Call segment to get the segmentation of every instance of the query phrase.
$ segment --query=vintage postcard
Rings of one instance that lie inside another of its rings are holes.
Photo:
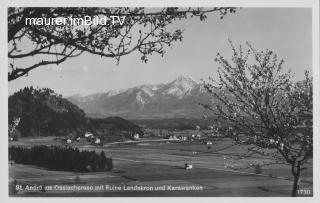
[[[7,2],[3,7],[2,58],[3,67],[1,96],[5,102],[1,106],[4,146],[6,153],[1,163],[8,167],[1,173],[8,174],[2,182],[7,188],[2,194],[8,201],[18,201],[34,197],[74,197],[98,197],[102,201],[133,197],[153,197],[161,201],[166,197],[177,197],[167,201],[184,201],[186,197],[210,197],[205,201],[214,201],[210,198],[222,197],[237,201],[239,197],[286,197],[293,201],[319,201],[319,137],[319,55],[319,1],[236,1],[225,4],[220,1],[155,3],[119,4],[107,1],[87,2],[46,2],[30,1],[30,5],[19,1]]]

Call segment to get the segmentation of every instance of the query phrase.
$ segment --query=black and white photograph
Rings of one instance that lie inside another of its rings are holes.
[[[206,6],[190,6],[182,4],[178,6],[95,6],[79,6],[73,3],[69,6],[7,5],[5,19],[7,30],[3,35],[8,39],[0,39],[5,43],[5,75],[7,86],[2,98],[7,100],[6,120],[3,126],[7,126],[4,150],[8,153],[2,165],[7,165],[7,170],[0,173],[8,174],[8,178],[2,182],[8,186],[6,195],[10,199],[29,197],[208,197],[297,197],[312,201],[317,197],[319,179],[315,179],[319,158],[319,138],[315,138],[319,132],[319,113],[314,108],[319,102],[319,62],[319,28],[319,9],[319,2],[305,0],[305,5],[295,6],[288,4],[280,6],[247,6],[239,4],[221,7],[213,2]]]

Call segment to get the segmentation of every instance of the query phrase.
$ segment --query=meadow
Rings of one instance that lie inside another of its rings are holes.
[[[53,171],[31,165],[15,164],[9,164],[9,185],[20,184],[24,187],[28,185],[55,186],[53,185],[104,186],[132,187],[143,186],[154,187],[158,186],[187,187],[199,187],[203,189],[188,191],[184,190],[144,191],[119,190],[69,191],[57,190],[47,191],[32,191],[22,190],[15,193],[11,188],[10,195],[19,196],[226,196],[290,196],[292,182],[291,178],[290,167],[275,160],[271,157],[257,154],[248,154],[248,146],[238,145],[228,138],[222,138],[214,141],[210,149],[204,144],[200,142],[175,142],[171,141],[153,142],[144,142],[103,146],[95,146],[84,143],[72,145],[82,150],[94,150],[98,152],[104,150],[105,154],[114,160],[114,169],[109,172],[93,172],[81,173],[58,171]],[[22,145],[26,146],[35,145],[62,145],[54,137],[46,138],[23,138],[16,142],[11,142],[10,145]],[[301,187],[312,191],[312,161],[306,165],[308,169],[302,173]],[[191,164],[193,169],[185,171],[184,164]],[[261,165],[261,171],[257,175],[255,165]]]

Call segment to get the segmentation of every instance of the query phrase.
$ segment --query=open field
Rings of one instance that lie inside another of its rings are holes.
[[[100,147],[85,145],[78,148],[88,150],[105,151],[106,155],[112,157],[114,161],[114,170],[110,172],[78,173],[71,172],[51,171],[33,166],[17,164],[9,165],[10,185],[16,180],[16,184],[27,185],[45,185],[49,186],[60,185],[95,186],[103,186],[102,190],[98,188],[90,191],[79,191],[53,190],[44,192],[38,191],[18,191],[17,196],[290,196],[292,182],[289,165],[278,164],[268,164],[276,161],[271,158],[255,154],[248,156],[246,147],[233,144],[230,140],[223,139],[215,142],[209,150],[206,145],[198,143],[168,143],[164,142],[154,143],[140,143],[133,145],[114,145],[107,147]],[[308,163],[308,169],[303,174],[300,188],[309,189],[312,193],[312,163]],[[153,191],[142,190],[144,191],[125,190],[131,186],[139,186],[152,187]],[[254,174],[254,168],[246,167],[252,164],[262,164],[262,174]],[[194,170],[184,170],[184,163],[193,164]],[[28,145],[32,143],[20,141],[9,145]],[[32,144],[51,143],[43,140],[38,141],[33,139]],[[179,187],[183,190],[172,191],[172,187]],[[185,190],[189,187],[194,189]]]

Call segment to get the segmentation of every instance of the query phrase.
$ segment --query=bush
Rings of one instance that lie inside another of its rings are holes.
[[[262,167],[261,165],[255,165],[254,168],[254,173],[257,174],[262,174],[262,170],[263,172]]]
[[[52,147],[44,146],[35,146],[30,148],[18,147],[13,146],[9,148],[9,159],[13,160],[16,163],[36,165],[42,167],[54,170],[65,171],[71,171],[84,172],[88,171],[86,166],[90,166],[90,171],[112,170],[113,166],[112,159],[106,157],[103,151],[99,155],[94,151],[80,151],[76,148],[66,147],[50,146]]]
[[[112,158],[108,158],[106,164],[108,169],[111,170],[113,169],[113,162]]]
[[[77,175],[75,178],[76,183],[77,182],[80,181],[80,177]]]

